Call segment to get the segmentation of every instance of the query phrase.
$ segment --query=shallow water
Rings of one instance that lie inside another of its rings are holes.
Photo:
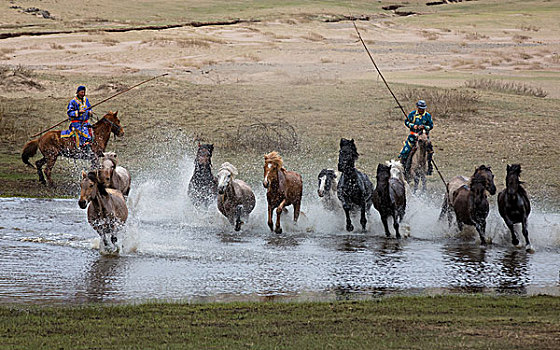
[[[77,200],[0,198],[0,303],[39,303],[132,302],[150,300],[179,300],[194,301],[287,299],[308,300],[359,299],[391,293],[420,294],[467,292],[533,294],[540,293],[560,295],[560,215],[537,210],[531,214],[529,231],[535,253],[531,254],[512,246],[506,228],[493,206],[489,215],[487,236],[493,241],[488,247],[481,247],[473,234],[475,230],[466,230],[462,236],[438,221],[439,200],[414,197],[410,199],[403,227],[410,237],[400,240],[385,238],[377,212],[372,209],[367,232],[345,232],[343,214],[325,213],[315,197],[315,189],[309,189],[302,208],[304,212],[297,226],[290,222],[291,210],[283,222],[284,234],[278,235],[270,232],[266,224],[266,203],[263,187],[253,186],[257,196],[257,206],[248,222],[238,234],[214,208],[201,212],[194,210],[186,198],[187,177],[178,184],[171,179],[179,178],[170,173],[157,175],[149,172],[137,175],[128,202],[130,217],[123,232],[118,236],[124,248],[121,256],[104,256],[99,253],[99,237],[86,222],[86,212],[78,207]]]

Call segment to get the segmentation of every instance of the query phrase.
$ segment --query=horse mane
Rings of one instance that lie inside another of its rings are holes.
[[[223,170],[227,171],[234,177],[238,175],[238,171],[237,168],[230,163],[228,162],[224,162],[220,167],[219,172],[220,172]]]
[[[479,173],[481,171],[491,171],[491,166],[482,165],[475,169],[474,175],[470,178],[469,183],[470,187],[474,184],[481,184],[485,185],[487,180],[484,176]]]
[[[338,177],[336,176],[336,172],[332,169],[322,169],[319,174],[318,176],[319,180],[322,176],[330,175],[334,177],[334,178]]]
[[[276,168],[285,170],[283,167],[283,160],[282,158],[277,151],[273,151],[268,154],[264,155],[265,163],[269,163],[274,165]]]

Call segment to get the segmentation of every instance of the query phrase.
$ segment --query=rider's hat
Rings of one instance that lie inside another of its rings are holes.
[[[419,100],[416,104],[417,107],[422,109],[426,109],[427,105],[425,101],[423,100]]]
[[[76,94],[81,91],[83,90],[84,92],[86,89],[86,87],[82,85],[78,86],[76,93]]]

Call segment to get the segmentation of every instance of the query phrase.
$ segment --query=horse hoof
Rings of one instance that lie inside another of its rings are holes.
[[[531,245],[530,244],[525,247],[526,252],[531,253],[531,254],[535,252]]]
[[[512,244],[516,247],[520,247],[519,244],[520,242],[517,240],[512,240]]]
[[[239,222],[237,225],[236,223],[234,230],[236,231],[240,231],[241,227],[241,225]]]
[[[282,232],[282,228],[280,227],[278,227],[275,231],[276,234],[281,234]]]
[[[353,225],[349,224],[351,225],[347,225],[346,228],[348,232],[352,232],[354,229]]]

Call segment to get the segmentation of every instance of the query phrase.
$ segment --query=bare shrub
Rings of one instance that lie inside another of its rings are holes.
[[[28,90],[32,89],[39,90],[43,90],[44,88],[41,84],[33,80],[34,75],[33,70],[20,65],[13,67],[2,65],[0,68],[0,88],[7,91]]]
[[[520,26],[520,29],[524,31],[532,31],[537,32],[539,31],[539,27],[532,25],[528,24],[524,24]]]
[[[422,30],[420,34],[428,40],[436,40],[440,37],[439,36],[437,33],[425,30]]]
[[[466,82],[465,86],[470,88],[477,89],[520,95],[539,97],[546,97],[549,93],[542,88],[530,86],[524,83],[505,81],[501,80],[487,79],[474,79]]]
[[[102,44],[109,46],[114,46],[119,43],[119,41],[115,39],[111,38],[105,38],[102,40]]]
[[[422,99],[426,101],[430,112],[434,117],[441,118],[464,118],[466,114],[475,114],[478,110],[479,98],[477,94],[463,89],[438,89],[416,88],[409,88],[402,92],[403,101],[408,105],[414,105],[418,100]]]
[[[531,38],[528,36],[517,34],[512,37],[512,40],[517,43],[521,43]]]
[[[484,35],[477,32],[473,32],[475,33],[468,33],[465,35],[465,39],[470,40],[475,40],[486,39],[489,37],[486,35]]]
[[[51,43],[50,46],[51,49],[60,50],[64,49],[65,47],[62,45],[55,43]]]
[[[299,147],[299,138],[294,127],[285,120],[281,119],[275,122],[265,123],[267,122],[259,122],[248,125],[242,125],[238,127],[235,133],[230,134],[226,134],[224,141],[228,148],[234,150],[268,152],[272,149],[279,151],[286,151],[297,150]]]

